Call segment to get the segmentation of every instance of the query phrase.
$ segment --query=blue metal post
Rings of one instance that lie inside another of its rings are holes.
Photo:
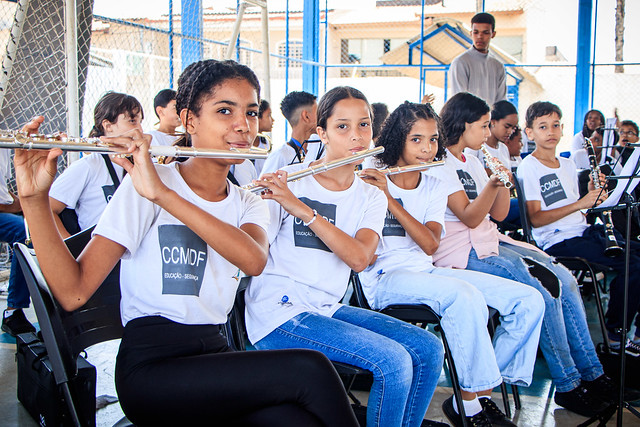
[[[320,9],[319,0],[304,0],[303,25],[303,47],[302,58],[308,61],[319,62],[319,50],[320,42],[319,38],[320,20]],[[303,63],[302,68],[303,90],[317,96],[319,92],[319,68],[317,64],[314,65]]]
[[[327,66],[326,68],[328,57],[328,0],[325,0],[325,7],[324,32],[325,30],[324,39],[324,66],[325,64],[324,71],[324,85],[323,92],[327,92]]]
[[[578,21],[576,75],[574,117],[574,134],[582,129],[584,115],[588,109],[589,105],[590,85],[590,70],[592,59],[591,41],[592,33],[593,0],[579,0]]]
[[[424,18],[425,0],[422,0],[421,9],[421,27],[420,50],[420,64],[419,73],[421,81],[420,82],[419,93],[419,97],[418,102],[421,102],[424,95],[423,87],[425,83],[425,78],[423,73],[424,43]]]
[[[285,26],[285,58],[286,56],[285,65],[285,95],[289,93],[289,68],[290,64],[289,57],[289,32],[290,28],[289,15],[289,0],[286,0]],[[288,132],[289,128],[286,119],[283,123],[285,127],[285,141],[288,141]]]
[[[169,88],[173,89],[174,83],[174,55],[173,22],[173,0],[169,0],[169,34],[168,38],[169,46],[169,53],[168,51],[169,59]]]
[[[596,47],[597,37],[598,13],[598,0],[595,0],[594,14],[593,25],[593,32],[592,30],[593,38],[592,56],[591,71],[591,82],[590,101],[590,105],[589,109],[593,109],[594,107],[595,76]]]
[[[181,33],[187,36],[193,37],[197,39],[201,39],[203,35],[203,15],[202,0],[182,0],[181,5],[182,25],[182,29]],[[192,63],[202,59],[203,46],[201,41],[183,38],[181,44],[182,66],[183,70]]]
[[[235,54],[236,58],[236,62],[240,63],[240,51],[241,41],[240,33],[238,33],[238,36],[236,40]],[[240,0],[237,0],[237,6],[236,10],[238,14],[240,7]]]

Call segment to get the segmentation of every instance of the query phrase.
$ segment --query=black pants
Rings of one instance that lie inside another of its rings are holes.
[[[349,404],[343,385],[328,359],[319,352],[301,350],[231,352],[217,325],[187,325],[176,323],[158,316],[134,319],[126,325],[116,362],[115,382],[121,405],[129,420],[138,425],[189,425],[226,426],[230,425],[283,426],[356,426],[357,422]]]
[[[615,258],[611,258],[604,255],[604,250],[606,246],[606,239],[603,225],[593,225],[586,229],[582,236],[565,240],[544,251],[553,256],[576,256],[584,258],[589,261],[612,267],[617,273],[610,285],[610,297],[608,309],[606,315],[606,324],[610,339],[619,340],[620,336],[614,331],[622,327],[623,312],[625,260],[624,254]],[[628,309],[627,324],[629,328],[634,317],[640,310],[640,242],[631,241],[630,271],[628,295]],[[620,246],[624,247],[624,238],[616,232],[616,237]],[[636,320],[636,334],[640,334],[640,315]]]

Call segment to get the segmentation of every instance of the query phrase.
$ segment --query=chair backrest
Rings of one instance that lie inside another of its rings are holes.
[[[244,298],[246,290],[252,278],[253,277],[243,277],[240,281],[237,291],[233,307],[228,316],[228,320],[224,326],[223,331],[229,345],[234,351],[242,351],[246,350],[245,339],[246,341],[245,310],[245,302]]]
[[[120,314],[119,262],[103,283],[85,305],[69,313],[61,308],[53,296],[35,258],[26,246],[16,242],[14,250],[24,274],[30,293],[57,383],[65,382],[77,374],[77,356],[86,348],[97,343],[122,337],[123,329]],[[74,253],[82,246],[80,241],[88,242],[87,235],[83,232],[69,238],[66,242]]]
[[[528,216],[526,205],[526,200],[523,188],[521,179],[517,177],[514,172],[514,180],[520,214],[520,220],[522,229],[526,242],[534,245],[536,244],[532,236],[532,231],[530,222]]]
[[[372,309],[371,308],[367,300],[363,290],[362,284],[357,273],[352,270],[350,277],[350,282],[352,286],[353,290],[353,296],[352,301],[355,301],[357,307],[368,309]]]

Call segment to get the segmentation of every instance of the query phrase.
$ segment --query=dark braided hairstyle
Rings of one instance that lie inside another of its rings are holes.
[[[428,120],[435,120],[438,132],[438,147],[435,159],[441,159],[444,155],[444,133],[441,120],[430,104],[423,104],[406,101],[396,108],[386,120],[383,126],[379,137],[376,142],[375,146],[383,146],[386,150],[376,156],[376,167],[392,166],[396,165],[403,152],[406,142],[407,136],[416,122],[421,119]]]
[[[467,92],[460,92],[449,99],[442,108],[440,115],[445,133],[445,147],[456,145],[466,129],[465,124],[470,124],[479,120],[484,115],[490,112],[488,104],[482,99]]]
[[[102,123],[105,119],[114,125],[117,121],[118,117],[122,114],[127,115],[133,119],[139,112],[144,120],[144,114],[142,106],[136,98],[127,94],[110,91],[103,95],[97,103],[94,109],[94,125],[89,133],[89,137],[97,137],[106,135]]]
[[[258,100],[260,93],[260,85],[257,77],[253,71],[246,66],[231,60],[218,61],[218,60],[209,59],[190,64],[182,73],[178,80],[178,88],[176,96],[176,109],[179,115],[182,110],[187,109],[187,121],[190,114],[199,115],[202,105],[206,98],[212,94],[217,86],[221,85],[225,81],[231,79],[245,80],[256,89]],[[187,132],[173,144],[177,146],[192,146],[191,137]],[[176,161],[183,161],[187,158],[177,158]]]
[[[594,109],[588,111],[587,112],[584,117],[583,123],[582,134],[583,132],[583,137],[589,137],[592,133],[594,130],[589,129],[588,125],[587,124],[587,120],[589,116],[591,113],[595,113],[599,116],[600,120],[600,125],[596,127],[600,127],[605,126],[605,118],[603,114],[603,113],[598,110]]]

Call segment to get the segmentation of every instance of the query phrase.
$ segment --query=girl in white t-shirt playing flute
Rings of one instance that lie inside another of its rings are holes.
[[[268,202],[272,220],[268,233],[271,246],[266,268],[261,276],[254,278],[247,291],[247,326],[250,340],[260,349],[305,348],[319,350],[332,360],[350,364],[371,371],[374,379],[368,401],[367,426],[419,426],[423,420],[441,370],[443,358],[442,344],[434,335],[420,328],[373,311],[343,305],[339,303],[346,291],[351,269],[360,272],[370,263],[382,232],[387,206],[386,196],[375,187],[356,177],[353,164],[348,164],[311,177],[287,183],[287,174],[318,164],[343,158],[369,147],[372,139],[370,106],[362,92],[350,87],[337,87],[326,93],[319,102],[317,132],[325,146],[326,154],[322,159],[308,163],[288,166],[274,173],[264,175],[259,182],[267,190],[263,196]]]
[[[555,400],[557,404],[581,415],[591,416],[608,406],[599,396],[616,392],[610,378],[605,376],[590,336],[584,309],[575,279],[570,272],[553,258],[532,245],[514,240],[499,233],[495,224],[489,219],[489,215],[497,221],[503,220],[509,208],[509,191],[495,173],[489,178],[478,158],[463,155],[464,148],[478,149],[489,134],[489,106],[481,99],[471,94],[462,92],[449,99],[440,113],[446,137],[446,163],[444,167],[434,169],[434,174],[453,184],[448,190],[447,209],[445,213],[445,227],[447,232],[433,258],[435,266],[449,266],[482,272],[521,282],[538,290],[545,300],[545,312],[540,338],[540,346],[547,362],[556,389]],[[502,171],[510,177],[511,173],[502,166]]]
[[[544,307],[543,299],[537,291],[521,283],[469,270],[433,267],[431,256],[437,249],[444,230],[444,214],[447,202],[445,195],[449,184],[427,173],[416,171],[386,176],[375,170],[365,170],[366,174],[374,178],[371,182],[385,193],[389,205],[381,240],[376,251],[377,261],[360,274],[368,303],[377,310],[395,304],[426,304],[441,316],[441,325],[448,338],[460,382],[464,407],[468,425],[480,425],[483,418],[487,418],[493,425],[514,426],[491,399],[491,391],[504,380],[510,383],[527,386],[531,383]],[[377,156],[380,167],[401,167],[431,161],[444,155],[444,138],[439,118],[430,105],[405,102],[394,111],[386,121],[376,145],[384,147],[385,151]],[[487,328],[488,314],[487,305],[500,311],[502,321],[496,332],[493,346]],[[454,425],[462,425],[462,420],[451,397],[443,402],[443,411]]]
[[[279,425],[352,426],[357,424],[342,385],[326,357],[317,352],[301,351],[231,353],[220,330],[234,302],[239,271],[252,275],[261,274],[267,259],[267,208],[258,197],[231,184],[226,178],[230,166],[241,160],[196,158],[164,165],[153,165],[148,152],[151,137],[136,130],[108,141],[122,145],[135,160],[115,159],[128,173],[100,220],[91,241],[76,261],[67,250],[53,222],[47,195],[61,150],[16,152],[15,161],[18,187],[40,265],[55,298],[68,311],[82,306],[121,258],[122,319],[125,328],[116,362],[115,382],[121,405],[128,418],[137,425]],[[178,82],[177,107],[192,147],[223,150],[248,147],[257,134],[259,89],[258,79],[249,68],[231,61],[206,60],[191,64],[183,72]],[[24,128],[35,132],[43,118],[38,118]]]

